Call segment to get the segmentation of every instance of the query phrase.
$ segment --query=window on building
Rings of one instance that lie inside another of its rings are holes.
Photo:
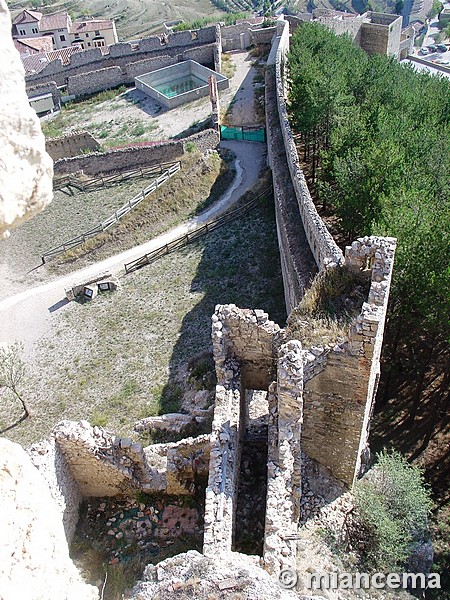
[[[89,33],[86,33],[86,38],[90,37],[89,36]]]
[[[26,31],[24,30],[19,30],[19,35],[26,35]]]
[[[87,42],[87,46],[90,47],[91,45],[91,43],[89,42]]]
[[[36,34],[38,33],[38,29],[36,28],[32,28],[32,33]]]
[[[95,31],[95,35],[98,36],[100,35],[100,31]]]
[[[104,47],[105,45],[105,41],[103,40],[98,40],[94,41],[94,46],[97,47]]]
[[[60,41],[64,42],[65,41],[66,41],[65,35],[60,35]]]

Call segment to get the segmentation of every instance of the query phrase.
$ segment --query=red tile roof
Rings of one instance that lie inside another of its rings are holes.
[[[35,54],[27,56],[20,56],[25,70],[25,74],[37,73],[43,69],[48,63],[48,61],[45,53],[41,53],[39,54]]]
[[[46,53],[47,58],[50,62],[56,59],[61,58],[63,65],[69,64],[70,60],[70,56],[75,53],[81,52],[83,51],[81,47],[77,45],[52,51]]]
[[[12,22],[14,26],[15,25],[24,23],[28,23],[39,22],[43,14],[37,11],[28,10],[24,10],[16,16]]]
[[[113,29],[113,20],[89,20],[87,21],[77,21],[73,22],[70,29],[70,33],[81,33],[94,31],[98,30]]]
[[[15,39],[14,44],[19,53],[24,54],[35,54],[41,52],[49,52],[53,50],[53,45],[51,37],[47,36],[42,37],[28,38]]]
[[[71,20],[69,16],[66,12],[60,12],[42,16],[39,26],[40,31],[51,31],[59,29],[66,29],[70,28]]]

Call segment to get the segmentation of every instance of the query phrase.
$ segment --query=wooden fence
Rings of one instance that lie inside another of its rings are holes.
[[[190,232],[139,258],[124,265],[126,275],[143,267],[151,263],[175,250],[180,248],[210,232],[221,227],[227,223],[238,218],[247,212],[260,204],[263,199],[268,198],[272,192],[272,188],[268,188],[259,195],[242,205],[206,223],[202,226]]]
[[[139,204],[150,194],[158,188],[168,179],[180,170],[181,166],[181,162],[175,162],[168,168],[147,187],[141,192],[121,207],[112,215],[104,221],[91,229],[77,236],[66,242],[43,253],[42,258],[43,265],[47,260],[52,259],[61,254],[78,246],[99,234],[106,231],[121,220],[128,213]]]
[[[80,191],[91,191],[114,183],[118,183],[139,177],[150,177],[159,175],[166,171],[176,163],[164,163],[148,167],[138,168],[121,173],[117,173],[109,175],[102,175],[97,177],[86,179],[69,174],[58,177],[54,179],[53,186],[54,191],[59,190],[69,195],[74,195],[73,189]]]

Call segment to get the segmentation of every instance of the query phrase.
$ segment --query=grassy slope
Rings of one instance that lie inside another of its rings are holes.
[[[164,231],[202,209],[207,203],[216,199],[228,184],[233,174],[227,170],[227,164],[214,153],[204,157],[195,151],[183,157],[181,171],[150,195],[116,226],[108,232],[90,240],[88,246],[81,246],[65,258],[64,264],[59,257],[42,268],[26,276],[27,271],[39,265],[42,252],[63,243],[87,230],[110,215],[149,184],[152,179],[140,178],[91,192],[70,196],[56,191],[54,199],[47,209],[13,232],[9,239],[0,241],[1,263],[14,266],[15,280],[10,293],[20,290],[24,284],[30,285],[48,279],[49,275],[58,275],[91,263],[139,244]],[[185,185],[187,192],[179,194],[180,185]],[[74,256],[82,256],[75,263]],[[99,245],[98,251],[92,250]]]
[[[115,294],[98,297],[95,302],[84,304],[72,303],[57,319],[51,333],[41,342],[25,392],[34,415],[9,432],[9,437],[26,445],[47,435],[55,424],[64,418],[85,419],[104,425],[120,434],[130,434],[135,420],[148,415],[175,409],[180,397],[180,368],[188,363],[190,358],[210,348],[210,318],[216,304],[232,302],[243,307],[258,307],[267,310],[272,318],[282,323],[285,316],[274,216],[271,207],[263,206],[191,245],[123,278],[121,290]],[[12,407],[2,415],[3,424],[14,417]]]

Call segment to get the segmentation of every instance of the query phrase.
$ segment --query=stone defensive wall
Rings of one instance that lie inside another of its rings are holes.
[[[361,464],[366,456],[369,428],[379,378],[380,358],[396,243],[396,239],[373,237],[360,238],[345,250],[345,267],[359,274],[364,273],[370,283],[367,301],[363,303],[360,313],[349,326],[346,341],[306,346],[301,340],[287,339],[287,333],[269,319],[267,314],[259,310],[240,309],[233,305],[217,306],[212,319],[212,336],[217,382],[209,468],[209,481],[206,493],[204,553],[210,556],[233,549],[234,533],[239,527],[236,517],[242,447],[248,431],[247,390],[266,390],[268,399],[267,462],[267,486],[263,560],[267,571],[277,575],[283,566],[295,567],[296,550],[295,539],[301,504],[301,451],[329,472],[331,480],[350,489],[361,470]]]
[[[289,32],[286,23],[282,21],[279,25],[281,34],[275,38],[267,63],[265,85],[266,123],[268,155],[268,162],[272,172],[278,242],[280,253],[286,306],[288,315],[300,301],[306,288],[317,271],[317,265],[309,247],[291,175],[286,152],[278,108],[278,100],[276,70],[275,66],[277,57],[280,62],[280,67],[283,68],[285,55],[283,48],[287,48]],[[287,119],[283,126],[289,126]],[[281,39],[283,45],[279,51]]]
[[[100,82],[110,87],[124,84],[132,84],[136,75],[181,61],[191,59],[206,65],[214,65],[215,49],[217,42],[216,25],[196,30],[177,32],[144,38],[135,43],[120,43],[109,46],[105,54],[100,48],[91,49],[71,55],[69,62],[66,66],[58,59],[48,64],[40,72],[26,77],[26,84],[28,89],[38,84],[53,81],[58,87],[67,86],[71,81],[71,89],[80,94],[89,94],[99,90]],[[114,78],[110,81],[105,80],[106,75],[103,70],[116,67],[115,72],[109,72]],[[85,76],[85,86],[77,79],[69,79],[81,75]],[[141,66],[133,66],[138,62]]]
[[[218,132],[212,129],[208,129],[182,139],[158,143],[154,145],[130,147],[102,152],[98,152],[57,160],[54,165],[54,175],[62,175],[82,171],[87,175],[93,176],[106,173],[119,172],[141,167],[147,167],[177,160],[185,153],[187,144],[193,143],[201,152],[218,147],[220,139]]]
[[[94,151],[98,150],[101,147],[99,143],[89,132],[81,131],[79,132],[74,132],[58,138],[48,139],[46,141],[46,150],[53,160],[54,161],[64,158],[78,156],[83,151],[89,150]]]
[[[303,172],[301,168],[293,135],[289,122],[285,96],[286,92],[284,82],[284,77],[286,65],[286,55],[289,49],[289,24],[281,19],[278,23],[279,32],[269,59],[270,65],[275,61],[276,99],[280,126],[282,134],[287,161],[305,233],[314,259],[319,269],[342,264],[344,261],[342,252],[335,242],[318,213],[310,194]]]

